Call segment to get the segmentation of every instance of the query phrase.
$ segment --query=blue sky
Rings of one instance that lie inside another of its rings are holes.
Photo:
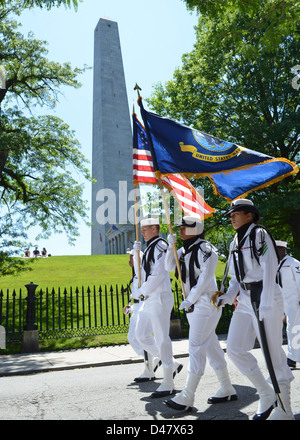
[[[24,12],[19,20],[22,25],[22,31],[25,35],[30,31],[34,32],[35,38],[48,41],[49,59],[63,63],[69,60],[73,67],[93,66],[94,30],[100,18],[105,17],[118,22],[130,113],[137,97],[134,86],[137,82],[142,89],[141,95],[145,98],[151,95],[153,85],[159,81],[163,83],[171,79],[175,69],[181,66],[182,55],[192,50],[195,39],[194,27],[197,23],[197,16],[188,12],[182,0],[84,0],[77,12],[63,7],[45,11],[36,8]],[[80,77],[81,89],[65,88],[54,113],[67,122],[74,131],[82,146],[82,152],[91,162],[92,145],[93,72],[91,68]],[[50,239],[37,242],[40,248],[45,247],[53,255],[90,255],[90,229],[80,222],[80,236],[77,240],[75,246],[69,246],[66,237],[60,234],[54,234]],[[84,181],[85,187],[84,196],[90,213],[91,193],[91,185]],[[33,243],[37,231],[33,230],[30,235],[30,239]]]

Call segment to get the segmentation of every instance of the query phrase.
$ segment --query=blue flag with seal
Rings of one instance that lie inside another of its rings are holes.
[[[270,185],[299,171],[298,166],[294,163],[284,158],[277,158],[242,147],[234,143],[222,140],[172,120],[144,110],[141,97],[139,97],[138,103],[151,146],[154,170],[162,175],[176,173],[181,173],[190,178],[208,177],[213,184],[215,192],[230,201],[240,197],[244,197],[250,192]]]

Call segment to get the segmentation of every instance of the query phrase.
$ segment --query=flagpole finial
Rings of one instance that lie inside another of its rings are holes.
[[[140,90],[143,90],[138,86],[137,82],[134,88],[134,90],[137,90],[138,95],[140,98]]]

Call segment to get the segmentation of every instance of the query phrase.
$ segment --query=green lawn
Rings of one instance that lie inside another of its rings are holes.
[[[37,258],[32,265],[32,271],[28,272],[24,272],[16,276],[7,276],[0,279],[0,289],[18,289],[31,282],[39,285],[38,289],[42,289],[56,287],[67,288],[71,286],[75,288],[83,286],[104,285],[127,284],[131,278],[131,269],[128,263],[128,255],[110,255],[106,256],[101,255],[97,256],[57,256],[46,258]]]
[[[38,290],[48,288],[50,289],[60,287],[62,288],[88,286],[121,285],[127,285],[131,278],[131,269],[128,263],[128,255],[100,255],[96,256],[60,256],[36,259],[32,265],[32,271],[28,272],[24,272],[15,276],[7,276],[0,279],[0,289],[18,290],[31,282],[38,284]],[[222,278],[224,267],[223,263],[219,262],[217,267],[216,274],[217,278]]]

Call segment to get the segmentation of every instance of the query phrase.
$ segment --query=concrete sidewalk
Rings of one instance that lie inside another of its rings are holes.
[[[135,353],[131,346],[128,344],[124,345],[112,346],[53,352],[45,352],[25,354],[5,355],[0,355],[0,376],[22,375],[27,374],[50,371],[55,371],[69,369],[114,365],[135,362],[143,362],[143,359]],[[173,341],[174,357],[188,356],[188,340]]]
[[[112,346],[64,351],[25,354],[5,355],[0,355],[0,377],[7,376],[22,375],[50,371],[54,371],[79,368],[84,368],[122,364],[136,362],[143,362],[143,359],[135,353],[131,346],[128,344],[126,345]],[[188,357],[188,339],[172,340],[174,358]],[[222,348],[226,350],[226,334],[219,337]]]

